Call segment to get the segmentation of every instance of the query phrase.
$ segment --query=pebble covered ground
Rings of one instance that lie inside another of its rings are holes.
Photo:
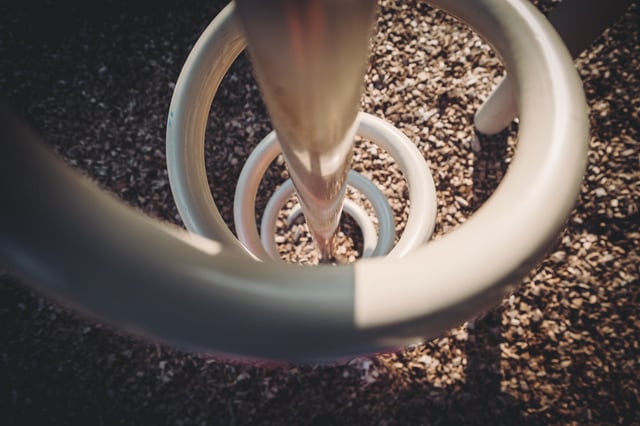
[[[226,360],[141,340],[85,318],[30,290],[18,277],[0,269],[0,415],[3,424],[188,425],[225,424],[640,424],[640,255],[640,118],[640,9],[636,3],[576,60],[590,108],[591,136],[588,166],[577,204],[555,245],[521,285],[492,309],[429,341],[389,354],[366,356],[331,365],[277,365]],[[0,96],[31,123],[47,143],[72,166],[127,203],[150,216],[181,225],[169,187],[164,152],[166,115],[177,75],[194,41],[225,2],[211,0],[156,3],[147,9],[140,0],[97,2],[29,0],[0,5]],[[439,238],[464,223],[498,186],[516,149],[517,123],[498,135],[473,143],[472,115],[504,72],[500,62],[480,38],[446,15],[416,1],[381,0],[362,108],[397,125],[423,152],[433,173],[438,195],[438,216],[434,238]],[[214,102],[208,127],[206,160],[213,194],[225,220],[232,226],[232,196],[237,177],[249,152],[271,128],[246,56],[233,65]],[[366,141],[358,141],[353,166],[384,187],[396,215],[398,236],[409,211],[406,183],[387,154]],[[283,256],[294,262],[315,262],[304,225],[296,224],[291,231],[280,230],[278,240]],[[362,247],[352,222],[345,218],[341,261],[354,261]],[[269,170],[258,198],[259,209],[287,174],[280,160]],[[535,2],[546,13],[554,7],[551,0]]]

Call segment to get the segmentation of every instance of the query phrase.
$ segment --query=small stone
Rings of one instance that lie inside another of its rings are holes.
[[[603,197],[607,195],[607,193],[605,189],[601,187],[599,187],[594,190],[594,194],[598,197]]]

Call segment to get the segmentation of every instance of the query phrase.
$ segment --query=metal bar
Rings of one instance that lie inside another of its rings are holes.
[[[337,229],[341,213],[356,127],[355,121],[359,107],[367,61],[369,41],[374,23],[376,0],[354,0],[346,2],[339,0],[236,0],[237,11],[248,41],[250,55],[261,92],[271,117],[308,224],[323,259],[331,258],[333,237]]]
[[[573,57],[576,58],[597,37],[618,18],[622,15],[631,3],[631,0],[612,0],[608,1],[596,0],[564,0],[550,13],[549,20],[560,36]],[[498,133],[508,126],[511,121],[518,115],[515,90],[512,84],[512,79],[507,75],[497,86],[477,111],[474,121],[475,126],[478,132],[489,135]]]

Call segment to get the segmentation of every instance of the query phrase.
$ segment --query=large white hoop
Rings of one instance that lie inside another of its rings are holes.
[[[172,101],[167,129],[170,182],[183,218],[211,240],[186,234],[141,216],[83,182],[33,144],[14,142],[32,137],[9,126],[0,148],[0,180],[16,182],[16,187],[0,186],[0,197],[14,208],[0,210],[0,257],[8,269],[23,273],[43,288],[97,316],[128,329],[177,344],[234,354],[285,359],[314,359],[377,351],[420,338],[430,338],[497,302],[511,284],[517,283],[533,266],[554,239],[573,206],[585,168],[588,143],[586,103],[569,53],[544,17],[525,0],[435,0],[430,3],[464,20],[494,46],[515,82],[521,119],[518,148],[508,171],[495,193],[469,221],[441,240],[419,247],[402,258],[366,259],[351,265],[307,267],[255,260],[245,252],[217,214],[213,225],[199,222],[194,212],[210,211],[211,192],[201,193],[207,179],[204,170],[204,131],[211,102],[226,68],[243,46],[241,34],[233,16],[233,5],[220,13],[197,42],[182,71]],[[176,167],[197,167],[196,181],[179,181]],[[186,194],[201,203],[193,208],[184,202]],[[74,232],[68,232],[68,223],[74,223]],[[40,219],[46,210],[48,222]]]
[[[587,134],[585,102],[577,76],[569,56],[554,31],[534,8],[520,1],[492,1],[467,2],[461,1],[435,1],[431,3],[457,16],[471,25],[495,47],[517,82],[522,114],[518,151],[504,180],[490,200],[461,228],[437,242],[417,249],[404,259],[364,260],[353,266],[331,269],[332,273],[354,275],[354,324],[356,328],[378,336],[376,346],[390,337],[425,336],[441,331],[442,319],[448,326],[460,321],[480,308],[495,302],[506,286],[515,282],[531,267],[561,226],[573,203],[584,170]],[[210,217],[196,205],[185,202],[185,196],[208,198],[210,194],[206,180],[183,182],[184,170],[193,166],[193,161],[203,162],[204,124],[212,96],[229,64],[244,46],[241,33],[233,18],[233,9],[230,5],[210,26],[194,49],[181,75],[170,111],[176,116],[168,133],[168,152],[170,177],[179,206],[195,229],[205,235],[215,237],[204,231],[211,225]],[[305,282],[326,282],[327,268],[309,271]],[[194,99],[193,93],[204,87],[208,88],[208,95]]]

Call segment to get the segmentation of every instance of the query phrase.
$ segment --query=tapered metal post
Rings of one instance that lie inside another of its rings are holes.
[[[340,219],[356,127],[355,123],[362,91],[367,62],[369,41],[374,23],[376,0],[236,0],[237,11],[248,41],[250,56],[255,69],[255,74],[275,129],[308,225],[324,260],[332,256],[333,239]]]

